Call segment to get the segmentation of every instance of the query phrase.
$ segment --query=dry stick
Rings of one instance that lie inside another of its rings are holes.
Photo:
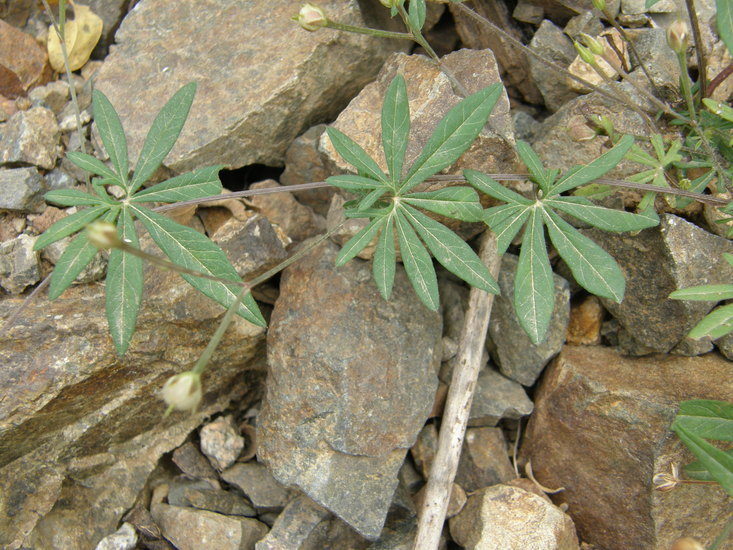
[[[482,357],[494,295],[473,287],[470,292],[469,303],[457,353],[458,360],[453,373],[442,420],[437,453],[429,474],[414,547],[415,550],[433,550],[438,548],[452,486],[456,473]],[[481,240],[480,258],[487,266],[494,278],[498,277],[501,259],[497,252],[496,236],[487,230]]]

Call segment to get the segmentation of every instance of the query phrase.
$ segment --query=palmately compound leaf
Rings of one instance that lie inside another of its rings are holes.
[[[399,184],[402,173],[403,164],[408,142],[410,127],[410,116],[406,85],[403,77],[399,74],[392,81],[386,92],[381,114],[382,141],[384,153],[393,188]]]
[[[514,281],[514,305],[520,324],[535,345],[543,341],[550,323],[555,301],[553,276],[547,252],[542,221],[541,208],[533,208],[530,213],[525,231]]]
[[[439,298],[436,272],[433,266],[431,257],[420,241],[415,232],[399,210],[396,210],[396,226],[403,263],[409,279],[416,293],[425,306],[432,311],[437,311],[439,304]]]
[[[533,207],[517,204],[507,204],[490,208],[485,211],[484,221],[494,233],[497,239],[497,255],[503,255],[528,218]]]
[[[108,98],[100,90],[94,90],[92,94],[92,101],[94,120],[105,148],[115,169],[119,181],[123,187],[127,187],[129,167],[127,143],[122,125],[118,115]]]
[[[103,196],[93,195],[77,189],[59,189],[50,191],[44,195],[44,199],[48,202],[63,206],[87,206],[91,205],[95,206],[105,204],[112,205],[116,203],[108,196]]]
[[[387,216],[374,218],[367,226],[362,229],[347,242],[341,249],[336,259],[335,266],[341,266],[353,258],[367,246],[368,246],[379,230],[387,222]]]
[[[712,477],[724,488],[729,495],[733,496],[733,456],[707,442],[701,437],[674,421],[671,428],[680,438],[701,463],[709,472]]]
[[[188,116],[196,90],[196,82],[191,82],[176,92],[157,115],[147,135],[138,159],[131,184],[131,192],[135,192],[154,174],[173,147],[179,136]]]
[[[67,153],[67,158],[76,165],[85,170],[91,173],[110,180],[114,181],[119,185],[123,185],[115,171],[110,168],[98,159],[90,155],[79,152],[71,151]]]
[[[715,309],[705,317],[692,329],[688,335],[689,338],[698,339],[708,336],[714,340],[728,334],[733,331],[733,304],[728,304]]]
[[[516,151],[522,161],[528,169],[533,180],[546,195],[554,181],[550,178],[550,174],[545,169],[539,157],[534,151],[528,143],[518,140],[516,144]]]
[[[439,123],[418,157],[412,165],[405,179],[401,184],[400,191],[405,193],[426,179],[455,162],[471,145],[485,125],[493,109],[503,90],[501,83],[496,83],[462,100],[450,110]]]
[[[350,138],[335,128],[327,127],[326,131],[335,149],[344,160],[356,168],[359,173],[367,176],[381,183],[389,185],[389,181],[377,164],[364,150],[364,149]]]
[[[218,165],[204,168],[177,176],[138,192],[131,198],[131,202],[158,202],[171,203],[218,195],[221,193],[222,187],[219,177],[219,171],[225,167]]]
[[[405,204],[400,211],[410,223],[436,259],[449,271],[473,286],[497,295],[500,291],[498,285],[487,268],[469,245],[448,228],[411,207]]]
[[[362,176],[349,174],[330,176],[326,181],[330,185],[349,191],[357,193],[362,192],[368,192],[376,187],[384,185],[381,181],[377,181],[373,179]]]
[[[680,409],[674,422],[695,433],[699,436],[705,438],[724,441],[733,441],[733,404],[722,401],[697,399],[681,402]]]
[[[135,329],[136,322],[143,294],[143,262],[140,258],[115,248],[110,253],[105,287],[106,295],[106,313],[110,331],[117,352],[121,357],[126,352]],[[128,209],[123,208],[117,226],[119,238],[132,247],[139,248],[139,243],[133,220]]]
[[[187,269],[234,282],[240,281],[238,274],[222,250],[218,246],[203,235],[193,229],[176,223],[164,216],[151,211],[136,204],[129,205],[136,216],[143,224],[156,243],[171,261]],[[195,288],[227,308],[237,299],[240,288],[237,284],[230,285],[186,274],[180,275]],[[237,312],[240,316],[258,326],[267,326],[251,293],[247,293]]]
[[[90,208],[84,209],[61,219],[40,235],[34,244],[33,250],[40,250],[53,243],[77,232],[93,221],[103,215],[109,210],[109,206],[97,206]]]
[[[480,172],[465,169],[464,174],[469,183],[478,190],[494,198],[510,204],[532,205],[533,201],[507,188],[499,183],[489,176]]]
[[[566,262],[578,284],[593,294],[613,300],[618,303],[622,301],[625,289],[625,280],[622,272],[615,260],[604,250],[590,239],[586,237],[551,210],[543,210],[544,217],[550,238],[560,255]]]
[[[483,210],[478,195],[475,190],[465,186],[449,187],[433,191],[413,193],[401,197],[403,202],[450,218],[470,222],[483,221]]]
[[[655,211],[651,209],[639,214],[606,208],[595,204],[584,197],[561,196],[543,201],[544,205],[566,213],[586,223],[606,231],[620,232],[637,231],[658,225],[659,219]]]
[[[392,292],[396,268],[396,256],[392,215],[386,218],[384,226],[379,236],[373,259],[373,275],[378,289],[385,300],[389,300]]]

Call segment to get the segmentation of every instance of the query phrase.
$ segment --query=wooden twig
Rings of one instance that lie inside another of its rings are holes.
[[[429,476],[419,518],[418,530],[414,546],[414,550],[433,550],[438,548],[453,483],[457,469],[481,362],[494,296],[473,287],[470,292],[469,303],[457,353],[457,362],[454,370],[441,425],[437,452]],[[497,252],[495,235],[487,230],[482,237],[479,255],[494,277],[498,277],[501,259]]]

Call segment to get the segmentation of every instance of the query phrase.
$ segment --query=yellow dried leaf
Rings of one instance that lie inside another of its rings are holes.
[[[74,4],[74,18],[67,20],[65,27],[65,43],[69,59],[69,64],[72,71],[79,69],[87,62],[94,48],[100,39],[103,27],[103,20],[84,5]],[[64,69],[64,63],[60,40],[54,29],[50,27],[48,37],[48,46],[49,60],[54,70],[61,73]]]

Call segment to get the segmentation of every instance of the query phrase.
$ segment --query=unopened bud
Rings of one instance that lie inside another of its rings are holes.
[[[688,28],[685,22],[677,20],[669,26],[667,33],[667,40],[668,44],[673,51],[679,54],[685,53],[690,44]]]
[[[605,12],[606,8],[606,1],[604,0],[592,0],[592,3],[594,7],[602,12]]]
[[[171,377],[165,384],[162,390],[162,396],[170,410],[195,411],[202,398],[202,386],[200,376],[201,375],[192,371],[188,371]]]
[[[601,57],[604,53],[604,48],[597,39],[585,33],[579,33],[584,43],[593,54]]]
[[[596,60],[595,56],[589,49],[578,42],[574,40],[574,46],[580,58],[586,63],[592,66],[596,64]]]
[[[306,3],[301,8],[297,16],[293,16],[293,20],[297,21],[300,26],[306,30],[311,31],[315,31],[327,25],[328,19],[323,9],[310,3]]]
[[[121,242],[117,233],[117,229],[115,225],[109,222],[100,221],[96,221],[87,226],[87,235],[90,242],[99,249],[110,249],[119,246]]]

